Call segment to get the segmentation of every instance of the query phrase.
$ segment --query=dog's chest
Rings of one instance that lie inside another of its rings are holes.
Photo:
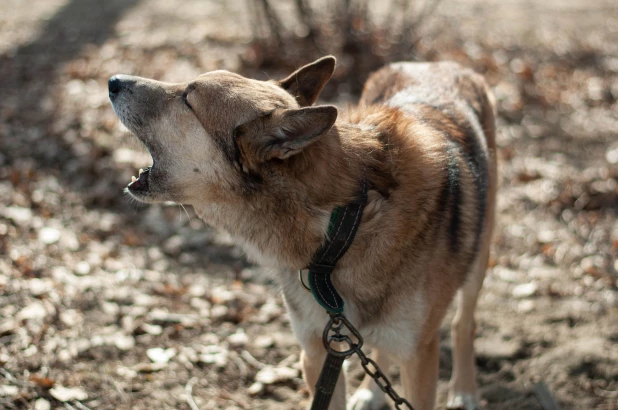
[[[395,307],[390,314],[378,322],[369,324],[360,324],[360,310],[363,309],[362,303],[356,304],[343,296],[345,304],[345,316],[360,332],[366,344],[373,347],[378,347],[383,351],[399,358],[408,357],[414,350],[423,322],[425,311],[424,303],[420,294],[413,294],[402,306]],[[281,275],[281,280],[283,295],[290,317],[293,330],[302,347],[309,348],[316,339],[321,339],[323,330],[330,318],[324,308],[320,306],[311,293],[302,286],[293,272],[287,271]]]

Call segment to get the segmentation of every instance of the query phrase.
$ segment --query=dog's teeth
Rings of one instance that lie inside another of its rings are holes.
[[[139,169],[139,175],[140,175],[145,171],[143,169]]]
[[[137,179],[135,176],[132,176],[132,183],[138,180]]]

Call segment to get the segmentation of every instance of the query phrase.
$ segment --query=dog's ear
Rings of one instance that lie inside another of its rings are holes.
[[[236,142],[241,154],[242,167],[246,170],[256,170],[260,164],[273,159],[286,159],[301,152],[306,147],[318,140],[320,136],[330,129],[335,122],[338,114],[336,106],[317,106],[294,109],[287,109],[277,110],[265,117],[255,120],[251,123],[239,127],[235,133]]]
[[[335,57],[331,56],[326,56],[302,67],[286,78],[278,82],[280,86],[294,96],[301,107],[311,106],[317,99],[321,91],[334,72],[336,61]]]

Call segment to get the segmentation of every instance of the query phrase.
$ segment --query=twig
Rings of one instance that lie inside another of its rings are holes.
[[[599,387],[595,387],[594,392],[596,394],[601,397],[608,398],[618,398],[618,390],[616,391],[606,390]]]
[[[260,4],[261,4],[263,10],[270,29],[271,33],[275,38],[278,44],[282,44],[282,35],[281,28],[282,26],[276,13],[268,1],[269,0],[261,0]]]
[[[433,14],[439,5],[443,0],[434,0],[429,2],[428,2],[420,13],[414,21],[412,25],[412,27],[416,28],[423,20]]]
[[[276,365],[279,367],[287,367],[291,365],[297,361],[298,359],[299,358],[295,355],[297,354],[291,354],[285,358]]]
[[[534,385],[534,392],[538,399],[544,410],[560,410],[560,408],[546,385],[543,382],[539,382]]]
[[[312,10],[306,2],[306,0],[296,0],[295,2],[298,13],[302,23],[306,25],[309,31],[309,36],[312,36],[314,33],[314,18]]]
[[[15,377],[6,370],[4,368],[0,368],[0,373],[8,380],[12,382],[16,382],[17,380]]]
[[[183,209],[188,218],[188,222],[189,220],[190,222],[191,218],[183,204],[179,204],[181,203],[177,204]],[[179,218],[181,222],[181,215],[182,215],[180,212],[179,216]]]
[[[244,350],[242,350],[240,354],[241,356],[248,364],[257,369],[261,369],[265,367],[266,365],[260,362],[251,355],[248,351]]]
[[[5,369],[4,368],[0,368],[0,372],[4,377],[6,379],[14,384],[19,385],[19,386],[28,388],[31,387],[31,384],[17,379],[10,373]]]
[[[193,385],[198,381],[197,377],[192,377],[188,382],[185,387],[185,391],[187,399],[186,398],[187,402],[188,403],[192,410],[199,410],[199,408],[194,400],[192,393]]]
[[[90,408],[86,406],[82,403],[78,401],[74,401],[76,402],[74,403],[76,407],[82,410],[91,410]]]
[[[248,371],[247,370],[247,366],[243,360],[238,355],[235,351],[234,354],[234,361],[239,369],[240,375],[240,379],[244,381],[247,376]]]
[[[249,15],[255,17],[250,19],[251,26],[253,38],[257,40],[262,38],[261,29],[259,10],[255,1],[256,0],[246,0],[248,7],[250,11]]]
[[[220,393],[219,396],[224,399],[232,401],[244,409],[251,409],[250,405],[239,397],[235,395],[234,395],[228,391],[223,389]]]

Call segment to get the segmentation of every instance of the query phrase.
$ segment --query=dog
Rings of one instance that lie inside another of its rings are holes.
[[[425,63],[395,62],[370,75],[358,105],[343,112],[330,105],[313,105],[334,71],[336,59],[329,55],[303,67],[282,80],[257,81],[226,71],[208,72],[187,83],[167,83],[125,75],[115,75],[108,82],[110,100],[120,120],[148,149],[154,162],[127,186],[126,191],[136,200],[150,203],[168,201],[192,205],[199,218],[229,233],[253,261],[276,268],[294,332],[302,348],[303,377],[312,393],[326,355],[321,336],[329,315],[297,281],[296,271],[307,266],[317,249],[324,243],[332,211],[354,199],[362,180],[366,181],[367,201],[356,236],[332,275],[332,283],[345,302],[345,315],[373,349],[372,356],[384,372],[392,363],[401,366],[402,395],[418,410],[434,409],[439,362],[439,326],[451,302],[456,298],[457,311],[452,323],[453,365],[447,408],[479,409],[473,346],[476,304],[488,264],[490,240],[494,223],[496,184],[495,110],[493,98],[482,76],[451,62]],[[343,371],[337,382],[329,409],[381,409],[387,399],[370,377],[365,377],[356,393],[346,400],[346,385]]]

